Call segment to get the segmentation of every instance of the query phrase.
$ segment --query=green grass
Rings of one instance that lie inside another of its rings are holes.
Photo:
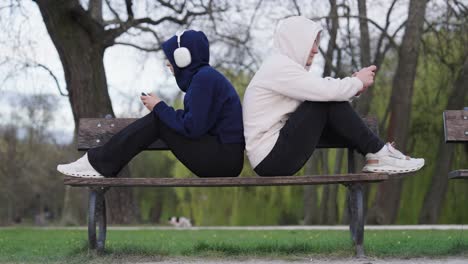
[[[101,261],[124,258],[158,258],[166,256],[229,257],[272,257],[319,256],[349,257],[353,255],[353,250],[348,231],[283,230],[271,231],[202,230],[141,230],[135,231],[113,230],[108,231],[108,235],[105,255],[97,258],[87,254],[87,230],[72,230],[20,228],[13,229],[0,229],[0,262],[56,262],[79,263],[98,259]],[[400,258],[419,257],[431,257],[468,254],[468,231],[434,231],[426,230],[424,231],[366,231],[365,246],[367,255],[374,257],[396,257]]]

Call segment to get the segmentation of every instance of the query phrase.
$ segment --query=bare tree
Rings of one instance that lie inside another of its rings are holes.
[[[361,67],[368,67],[371,63],[371,57],[370,40],[368,22],[364,17],[367,17],[367,13],[366,0],[358,0],[358,8],[360,19],[359,18],[360,39],[359,41],[360,45],[360,63]],[[369,111],[372,95],[372,89],[370,89],[362,95],[359,100],[356,100],[356,111],[363,115],[367,115]]]
[[[329,76],[344,77],[350,75],[351,69],[356,70],[360,67],[365,67],[375,63],[379,68],[388,51],[392,49],[397,49],[398,45],[395,40],[396,35],[401,31],[405,22],[403,22],[392,32],[390,32],[390,26],[392,21],[390,18],[397,0],[392,1],[387,11],[385,23],[383,26],[367,16],[366,0],[358,0],[358,15],[352,15],[351,9],[346,1],[341,1],[329,0],[330,9],[328,15],[311,18],[320,20],[325,19],[329,36],[329,39],[326,50],[320,49],[325,61],[323,76]],[[337,190],[331,186],[325,186],[323,192],[322,203],[320,208],[321,214],[327,214],[323,220],[322,218],[322,223],[334,223],[338,220],[334,218],[333,209],[333,201],[336,201],[336,194]],[[360,99],[353,102],[358,112],[363,115],[368,115],[372,97],[372,91],[367,91]],[[375,51],[372,55],[371,43],[371,39],[369,31],[369,25],[377,29],[378,34],[375,38]],[[355,40],[355,33],[351,26],[353,19],[358,20],[359,24],[360,34],[357,43]],[[342,164],[342,151],[337,151],[336,163],[340,168],[335,167],[335,171],[340,172]],[[297,1],[292,1],[297,14],[304,14],[307,12],[301,9]],[[340,26],[340,20],[345,20],[345,27]],[[357,167],[361,167],[363,162],[362,159]],[[306,191],[305,194],[311,196],[310,191]],[[346,222],[346,212],[342,221]]]
[[[126,0],[124,6],[119,6],[108,0],[89,0],[87,9],[77,0],[64,1],[36,0],[49,34],[58,52],[64,70],[66,85],[76,127],[79,118],[88,117],[103,117],[109,114],[114,115],[107,87],[107,82],[103,60],[106,49],[116,44],[130,46],[146,52],[159,51],[162,37],[161,28],[165,27],[190,25],[196,18],[205,17],[217,12],[222,12],[226,10],[226,3],[217,1],[163,1],[147,2],[147,16],[136,17],[134,10],[134,1]],[[118,223],[130,223],[138,220],[139,214],[138,206],[135,202],[131,188],[120,189],[113,188],[108,195],[110,210],[109,208],[111,222]],[[153,37],[153,45],[147,46],[128,40],[132,34],[141,35],[149,35]],[[112,19],[106,19],[103,15],[104,6],[112,15]],[[131,177],[126,167],[119,176]]]
[[[337,48],[337,36],[339,27],[338,8],[336,0],[329,0],[330,7],[329,16],[330,17],[327,21],[327,27],[330,37],[325,54],[324,53],[325,61],[324,70],[322,76],[332,76],[332,62],[334,61],[335,53],[338,53],[337,65],[334,69],[334,75],[339,75],[341,71],[341,57]],[[338,221],[337,202],[337,186],[333,185],[324,185],[322,195],[319,214],[320,216],[320,224],[334,224]],[[328,174],[328,150],[324,149],[322,150],[316,150],[317,154],[315,157],[319,159],[319,161],[322,165],[322,174]],[[339,165],[341,168],[340,155],[337,155],[337,161],[335,170],[339,170],[338,167]]]
[[[419,223],[424,224],[436,224],[440,215],[447,190],[448,184],[448,179],[447,175],[450,170],[450,166],[454,155],[454,144],[446,144],[442,136],[438,146],[437,155],[439,158],[435,166],[430,186],[425,196],[423,206],[420,214]],[[468,83],[468,57],[467,57],[458,78],[454,85],[453,89],[448,101],[446,109],[454,110],[458,110],[462,108],[466,102],[466,97],[468,93],[466,87],[466,83]]]
[[[468,93],[466,86],[468,82],[468,49],[465,44],[468,40],[468,30],[467,26],[468,8],[457,1],[447,1],[446,5],[447,11],[443,18],[439,17],[432,23],[428,21],[427,38],[430,43],[426,45],[423,40],[423,49],[426,56],[435,58],[435,61],[449,70],[450,75],[455,79],[445,109],[454,110],[462,109],[466,105]],[[424,224],[437,224],[445,200],[448,184],[448,173],[454,157],[454,145],[445,143],[441,134],[440,136],[437,153],[438,160],[435,166],[429,188],[425,196],[419,219],[419,223]]]
[[[389,141],[396,141],[396,147],[406,153],[409,131],[409,126],[411,115],[411,101],[413,93],[414,80],[416,76],[416,71],[418,59],[420,42],[423,31],[423,27],[427,0],[411,0],[409,6],[408,19],[401,45],[399,49],[398,62],[396,73],[393,79],[393,83],[392,94],[390,104],[391,108],[390,113],[390,121],[387,134]],[[403,180],[399,179],[382,183],[379,185],[375,202],[368,219],[371,223],[386,224],[394,223],[398,215],[398,211],[400,202],[400,196],[403,184]]]

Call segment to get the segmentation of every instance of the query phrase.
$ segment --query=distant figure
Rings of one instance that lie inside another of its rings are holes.
[[[43,213],[41,212],[34,215],[34,222],[36,226],[44,226],[46,225],[46,221]]]
[[[45,206],[43,211],[45,220],[49,221],[48,222],[52,221],[54,217],[53,213],[52,213],[47,205]]]
[[[178,217],[172,216],[174,217],[169,218],[169,224],[170,224],[175,227],[185,228],[190,227],[192,227],[191,220],[187,218],[183,217]]]
[[[18,215],[14,217],[13,222],[16,224],[20,224],[22,221],[22,217]]]
[[[40,226],[44,226],[48,225],[51,220],[52,220],[53,216],[49,209],[47,205],[42,209],[44,210],[40,211],[34,215],[34,217],[35,225]]]

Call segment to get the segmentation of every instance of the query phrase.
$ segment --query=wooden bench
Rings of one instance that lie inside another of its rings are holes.
[[[444,127],[444,134],[446,143],[463,143],[467,144],[468,140],[468,107],[465,107],[465,110],[452,110],[444,111],[443,115]],[[449,179],[468,179],[468,169],[459,169],[461,170],[456,170],[449,173]]]
[[[318,148],[348,148],[348,170],[349,174],[335,175],[305,176],[254,177],[206,178],[107,178],[94,179],[70,177],[65,177],[64,184],[79,187],[87,187],[91,190],[89,194],[88,233],[89,249],[98,253],[103,252],[105,247],[106,233],[106,211],[105,192],[112,187],[219,187],[242,186],[270,186],[293,185],[344,184],[348,189],[347,201],[351,235],[355,248],[357,257],[364,257],[364,246],[363,248],[365,216],[363,202],[363,186],[368,183],[384,181],[388,179],[388,175],[380,173],[355,173],[354,162],[354,150],[350,148],[342,141],[332,141],[323,136],[320,141]],[[116,119],[108,118],[80,118],[77,142],[77,149],[83,151],[103,144],[116,133],[137,119],[121,118]],[[169,150],[162,141],[156,141],[146,149],[149,150]],[[370,128],[377,132],[377,120],[373,118],[364,118]],[[100,228],[96,237],[96,224]]]

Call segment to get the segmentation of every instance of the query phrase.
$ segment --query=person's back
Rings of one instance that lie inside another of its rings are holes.
[[[190,102],[193,96],[198,97],[202,94],[204,99],[198,103],[210,106],[204,114],[205,117],[213,119],[207,122],[213,125],[205,132],[208,134],[218,136],[219,140],[224,143],[239,143],[244,142],[243,134],[242,111],[241,103],[238,95],[231,83],[219,72],[210,66],[203,66],[193,76],[192,82],[206,85],[191,85],[187,90],[184,99],[185,110],[191,107]],[[196,107],[201,107],[197,105]]]
[[[174,111],[163,102],[159,103],[155,106],[154,112],[169,126],[180,133],[188,137],[196,138],[205,133],[217,136],[222,143],[244,143],[243,132],[242,109],[239,97],[231,83],[220,73],[209,65],[209,43],[204,34],[198,31],[190,30],[183,33],[184,46],[191,51],[191,64],[182,68],[175,66],[174,52],[179,46],[175,37],[171,38],[162,45],[163,50],[167,58],[173,67],[175,77],[178,85],[181,90],[186,93],[184,99],[184,110],[180,110]]]

